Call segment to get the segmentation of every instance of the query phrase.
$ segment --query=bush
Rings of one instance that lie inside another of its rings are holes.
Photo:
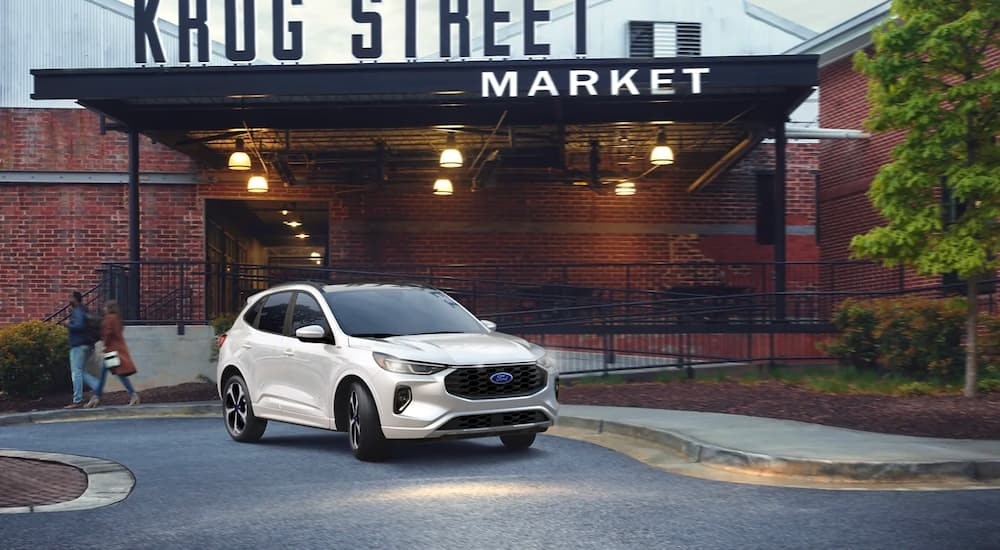
[[[213,328],[216,335],[220,335],[229,330],[234,323],[236,318],[235,314],[223,314],[211,320],[210,323]]]
[[[977,344],[977,350],[984,377],[992,376],[1000,378],[1000,315],[994,314],[981,314],[978,319]]]
[[[876,369],[879,354],[877,342],[874,335],[876,321],[875,312],[869,303],[853,299],[847,299],[839,305],[834,313],[833,322],[840,334],[833,341],[820,343],[820,350],[840,360],[842,364],[853,366],[860,371]]]
[[[1000,379],[994,378],[985,378],[977,381],[977,388],[978,392],[985,393],[1000,393]]]
[[[68,362],[68,332],[63,326],[37,321],[29,321],[0,328],[0,391],[19,397],[36,397],[48,393],[66,391],[72,388]]]
[[[839,305],[834,315],[834,324],[841,334],[829,342],[823,344],[821,350],[860,370],[876,370],[918,379],[934,378],[947,379],[956,377],[961,373],[964,361],[964,350],[961,345],[966,310],[963,299],[942,300],[919,297],[900,297],[868,300],[846,300]]]
[[[957,298],[943,300],[918,297],[905,297],[875,300],[875,315],[877,320],[874,335],[878,342],[880,363],[889,371],[920,379],[931,377],[950,379],[957,377],[963,371],[964,359],[964,349],[961,344],[967,308],[963,299]]]
[[[935,393],[937,389],[935,386],[926,382],[915,381],[901,384],[897,387],[896,392],[899,395],[909,397],[931,395]]]

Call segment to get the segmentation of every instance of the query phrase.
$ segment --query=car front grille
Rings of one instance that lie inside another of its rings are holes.
[[[545,387],[547,380],[546,371],[534,364],[510,364],[478,367],[468,367],[458,368],[446,377],[445,384],[447,392],[453,395],[469,399],[486,399],[525,396],[533,394]],[[498,383],[495,376],[501,373],[510,374],[508,383]]]
[[[513,411],[515,412],[470,415],[453,418],[441,427],[441,431],[480,429],[540,423],[549,421],[548,417],[541,411]]]

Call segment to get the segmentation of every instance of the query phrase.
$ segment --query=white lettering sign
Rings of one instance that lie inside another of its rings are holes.
[[[635,80],[639,75],[639,69],[611,69],[606,75],[591,69],[572,69],[565,73],[558,73],[554,76],[552,71],[546,70],[531,72],[506,71],[501,73],[486,71],[481,73],[481,97],[519,97],[518,83],[520,79],[526,81],[530,78],[531,84],[526,94],[529,98],[542,95],[555,97],[564,94],[571,96],[598,96],[605,94],[612,96],[628,95],[637,96],[646,93],[653,95],[678,93],[678,89],[694,94],[703,94],[704,76],[712,73],[709,67],[677,68],[657,68],[649,70],[649,89],[644,93]],[[684,76],[679,83],[674,80],[678,73]]]

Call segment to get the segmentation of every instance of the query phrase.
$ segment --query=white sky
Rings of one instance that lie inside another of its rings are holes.
[[[752,3],[769,10],[815,31],[822,32],[885,1],[886,0],[834,0],[830,1],[810,0],[752,0]]]

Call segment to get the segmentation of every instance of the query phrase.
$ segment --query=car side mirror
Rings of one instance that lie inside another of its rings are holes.
[[[310,325],[297,329],[295,333],[296,338],[304,342],[328,342],[328,335],[326,329],[319,325]]]
[[[487,320],[480,320],[481,324],[491,332],[495,332],[497,330],[497,326],[495,322]]]

